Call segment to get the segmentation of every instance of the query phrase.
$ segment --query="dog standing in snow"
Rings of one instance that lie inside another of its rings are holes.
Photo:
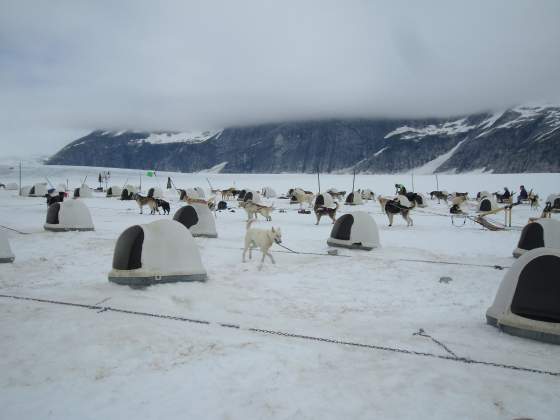
[[[282,241],[281,231],[279,228],[263,229],[252,228],[251,225],[256,220],[252,219],[246,223],[246,231],[242,261],[246,263],[246,254],[249,250],[249,258],[252,259],[252,247],[259,247],[262,253],[260,268],[262,268],[266,255],[270,258],[272,263],[275,264],[275,260],[270,252],[270,249],[274,243],[280,244]]]
[[[260,204],[254,203],[250,200],[248,201],[239,203],[240,207],[244,208],[248,216],[248,220],[253,219],[257,219],[257,214],[263,215],[267,221],[271,221],[271,214],[273,210],[273,206],[265,206]]]
[[[150,209],[150,213],[154,215],[157,210],[159,214],[159,212],[158,207],[156,201],[153,197],[145,197],[137,193],[135,194],[134,195],[134,199],[138,205],[140,209],[140,214],[143,214],[143,207],[147,205]]]
[[[409,214],[411,210],[415,207],[415,202],[411,203],[404,195],[400,195],[395,198],[390,198],[379,196],[378,198],[381,208],[385,213],[389,220],[389,226],[392,226],[393,222],[393,218],[394,214],[400,214],[407,223],[407,226],[413,226],[413,221]]]

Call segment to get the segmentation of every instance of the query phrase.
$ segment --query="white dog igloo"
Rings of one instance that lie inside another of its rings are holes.
[[[380,247],[379,232],[375,221],[370,215],[363,211],[356,211],[356,212],[345,214],[337,219],[331,231],[330,237],[326,243],[331,246],[348,248],[353,249],[369,250]]]
[[[526,252],[517,259],[504,277],[499,287],[493,304],[486,312],[487,323],[497,327],[509,334],[532,339],[556,344],[560,344],[560,249],[537,248]]]
[[[172,220],[158,220],[147,224],[130,226],[117,239],[114,252],[112,268],[108,276],[109,282],[136,287],[142,287],[154,284],[199,281],[205,281],[207,277],[206,271],[202,263],[198,248],[189,230],[179,222]]]
[[[57,232],[72,231],[93,231],[94,227],[91,215],[89,209],[83,201],[72,199],[61,202],[57,202],[50,205],[47,211],[46,222],[43,229]]]

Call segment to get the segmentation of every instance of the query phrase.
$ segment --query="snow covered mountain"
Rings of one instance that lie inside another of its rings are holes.
[[[113,132],[98,130],[69,144],[49,159],[47,164],[56,164],[168,170],[191,172],[211,169],[217,171],[235,173],[315,172],[318,168],[323,172],[348,172],[354,169],[363,173],[392,173],[413,171],[417,173],[485,171],[499,173],[532,172],[560,172],[560,106],[520,106],[505,111],[492,114],[487,113],[443,119],[337,119],[317,121],[290,122],[187,132],[160,132],[154,133],[130,131]]]

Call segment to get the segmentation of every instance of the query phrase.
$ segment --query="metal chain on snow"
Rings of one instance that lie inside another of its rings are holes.
[[[95,310],[99,313],[111,312],[149,317],[168,320],[188,322],[206,325],[216,325],[220,327],[229,328],[265,334],[312,341],[349,346],[373,350],[384,351],[417,356],[426,357],[468,364],[490,366],[505,369],[538,374],[560,377],[560,372],[549,371],[499,363],[483,361],[462,357],[458,357],[440,342],[427,335],[423,334],[423,330],[419,330],[416,334],[431,338],[435,342],[444,347],[451,355],[443,355],[400,348],[361,343],[307,335],[297,334],[279,331],[256,328],[243,328],[238,325],[230,323],[220,323],[175,316],[122,309],[104,306],[91,305],[37,298],[0,294],[0,298],[8,298],[18,300],[30,301],[75,307],[86,309]]]
[[[23,232],[13,228],[7,227],[9,226],[0,225],[1,228],[7,229],[23,235],[26,235],[31,234],[27,232]]]
[[[467,218],[466,216],[458,215],[452,215],[451,218],[452,225],[456,227],[461,227],[465,226]],[[462,218],[463,222],[462,224],[456,224],[455,221],[456,218]]]
[[[427,260],[417,259],[395,258],[368,257],[368,258],[386,261],[409,262],[425,263],[436,264],[451,265],[475,267],[487,268],[491,268],[499,270],[510,268],[510,266],[483,264],[467,263],[448,261]],[[278,245],[287,250],[288,251],[275,250],[271,250],[272,253],[283,253],[299,255],[335,256],[344,257],[351,257],[351,255],[339,254],[316,253],[312,252],[299,252],[278,244]],[[243,248],[221,247],[213,247],[216,248],[234,250],[243,250]]]
[[[429,338],[435,343],[441,347],[448,353],[452,355],[453,357],[457,358],[459,357],[444,344],[431,336],[425,333],[424,329],[420,328],[417,332],[413,333],[413,336],[417,335],[420,336],[424,337]]]

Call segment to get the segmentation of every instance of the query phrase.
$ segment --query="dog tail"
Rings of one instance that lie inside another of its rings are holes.
[[[251,227],[252,223],[256,220],[254,219],[250,219],[249,221],[248,219],[246,226],[246,230],[247,230]]]

